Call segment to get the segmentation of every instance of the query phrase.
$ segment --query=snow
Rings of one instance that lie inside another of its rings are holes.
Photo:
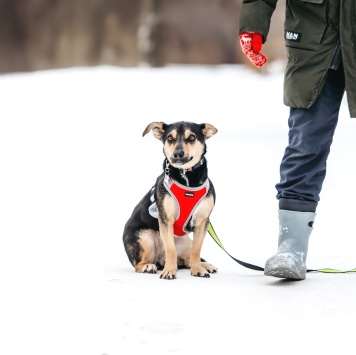
[[[202,256],[219,268],[219,272],[207,279],[191,277],[188,270],[179,270],[177,280],[163,280],[157,275],[135,273],[126,256],[122,242],[123,226],[137,203],[153,184],[162,167],[163,158],[161,144],[150,134],[142,137],[143,130],[152,121],[174,122],[180,120],[212,123],[219,132],[207,141],[209,174],[217,192],[217,201],[211,221],[223,245],[235,258],[261,266],[276,251],[278,227],[275,185],[279,178],[279,163],[286,145],[288,108],[282,104],[283,71],[279,70],[259,74],[243,66],[171,66],[164,68],[117,68],[105,66],[2,75],[0,79],[0,251],[1,285],[0,300],[1,354],[71,355],[172,354],[214,353],[275,354],[354,354],[353,325],[355,315],[356,274],[336,274],[308,273],[305,282],[289,282],[264,276],[262,272],[247,269],[235,262],[207,234]],[[356,267],[355,230],[356,171],[354,161],[356,154],[356,121],[350,118],[344,101],[328,164],[328,172],[309,245],[308,268],[325,268],[350,269]]]

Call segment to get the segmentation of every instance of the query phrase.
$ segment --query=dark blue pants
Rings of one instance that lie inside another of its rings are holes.
[[[284,154],[280,167],[280,181],[276,186],[280,209],[297,210],[315,212],[322,186],[326,173],[326,163],[330,150],[333,139],[334,132],[337,125],[340,107],[345,88],[345,83],[343,67],[340,64],[337,70],[329,69],[327,80],[322,90],[318,99],[310,109],[290,108],[290,114],[288,122],[289,126],[289,142]]]

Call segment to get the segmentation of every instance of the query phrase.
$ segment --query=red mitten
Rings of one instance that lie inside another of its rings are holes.
[[[258,67],[262,67],[267,61],[267,57],[262,53],[260,53],[262,46],[262,35],[258,33],[252,32],[244,32],[239,35],[240,43],[243,52],[254,65]]]

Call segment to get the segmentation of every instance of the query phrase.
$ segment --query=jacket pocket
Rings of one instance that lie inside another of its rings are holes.
[[[298,0],[300,1],[310,3],[320,4],[325,0]]]
[[[313,51],[318,51],[326,29],[327,23],[327,11],[326,0],[288,0],[286,7],[286,15],[284,29],[285,45],[288,47],[298,48]]]

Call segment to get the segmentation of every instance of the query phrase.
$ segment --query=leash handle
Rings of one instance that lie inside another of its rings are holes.
[[[264,268],[248,263],[245,262],[237,259],[227,252],[217,235],[211,223],[210,223],[207,230],[210,235],[213,239],[220,247],[223,250],[234,260],[241,265],[247,268],[258,271],[264,271]],[[348,270],[341,270],[330,268],[323,268],[321,269],[307,269],[307,272],[311,272],[330,273],[356,273],[356,268],[355,268]]]

